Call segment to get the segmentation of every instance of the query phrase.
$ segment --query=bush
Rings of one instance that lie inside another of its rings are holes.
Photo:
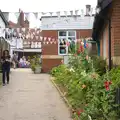
[[[92,57],[90,58],[87,54],[87,50],[82,48],[82,51],[78,50],[77,54],[72,55],[70,59],[69,66],[61,65],[55,68],[51,71],[51,73],[55,78],[55,82],[60,85],[62,85],[65,89],[66,94],[65,94],[73,109],[73,114],[74,118],[77,118],[74,120],[89,120],[90,118],[93,120],[118,120],[120,112],[120,108],[118,104],[115,103],[115,96],[116,88],[119,87],[120,83],[119,78],[120,72],[119,74],[120,68],[116,70],[114,69],[109,72],[105,70],[106,66],[106,62],[102,59],[98,57]],[[105,72],[101,71],[104,70]],[[104,75],[102,74],[105,73]]]
[[[35,68],[39,66],[40,68],[41,66],[40,58],[37,54],[37,56],[33,56],[31,59],[29,56],[30,66],[33,72],[34,70],[35,72]]]
[[[96,56],[92,56],[91,58],[93,61],[93,65],[95,70],[98,74],[102,76],[103,75],[106,73],[106,67],[107,63],[106,65],[106,59],[105,61],[102,57]]]

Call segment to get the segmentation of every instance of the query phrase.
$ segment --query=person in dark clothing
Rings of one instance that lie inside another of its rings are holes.
[[[7,84],[9,84],[9,80],[10,66],[10,58],[9,51],[8,50],[4,50],[3,52],[3,56],[1,57],[2,67],[2,78],[3,86],[5,86],[5,78],[7,78]]]

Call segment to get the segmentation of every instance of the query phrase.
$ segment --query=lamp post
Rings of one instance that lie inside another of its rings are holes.
[[[108,48],[109,46],[108,50],[109,48],[108,52],[109,50],[108,56],[109,54],[108,62],[109,66],[109,70],[111,70],[112,66],[111,57],[111,18],[109,17],[102,16],[99,14],[101,10],[100,7],[97,7],[96,12],[99,17],[103,19],[108,21],[108,35],[109,33],[108,38],[109,43],[108,46],[109,44]]]

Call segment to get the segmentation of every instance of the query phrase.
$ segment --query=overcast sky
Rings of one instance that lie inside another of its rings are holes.
[[[97,3],[97,0],[0,0],[0,9],[4,12],[18,12],[19,10],[19,8],[25,12],[50,12],[65,11],[69,11],[74,10],[86,8],[85,7],[86,4],[90,4],[93,8],[95,8]],[[15,21],[15,16],[11,15],[11,19]]]

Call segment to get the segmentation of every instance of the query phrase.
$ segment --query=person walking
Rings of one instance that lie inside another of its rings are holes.
[[[9,51],[8,50],[4,50],[3,52],[3,56],[1,57],[2,69],[2,79],[3,85],[4,87],[6,83],[5,82],[6,77],[7,79],[7,84],[9,84],[9,80],[10,68],[10,58]]]

